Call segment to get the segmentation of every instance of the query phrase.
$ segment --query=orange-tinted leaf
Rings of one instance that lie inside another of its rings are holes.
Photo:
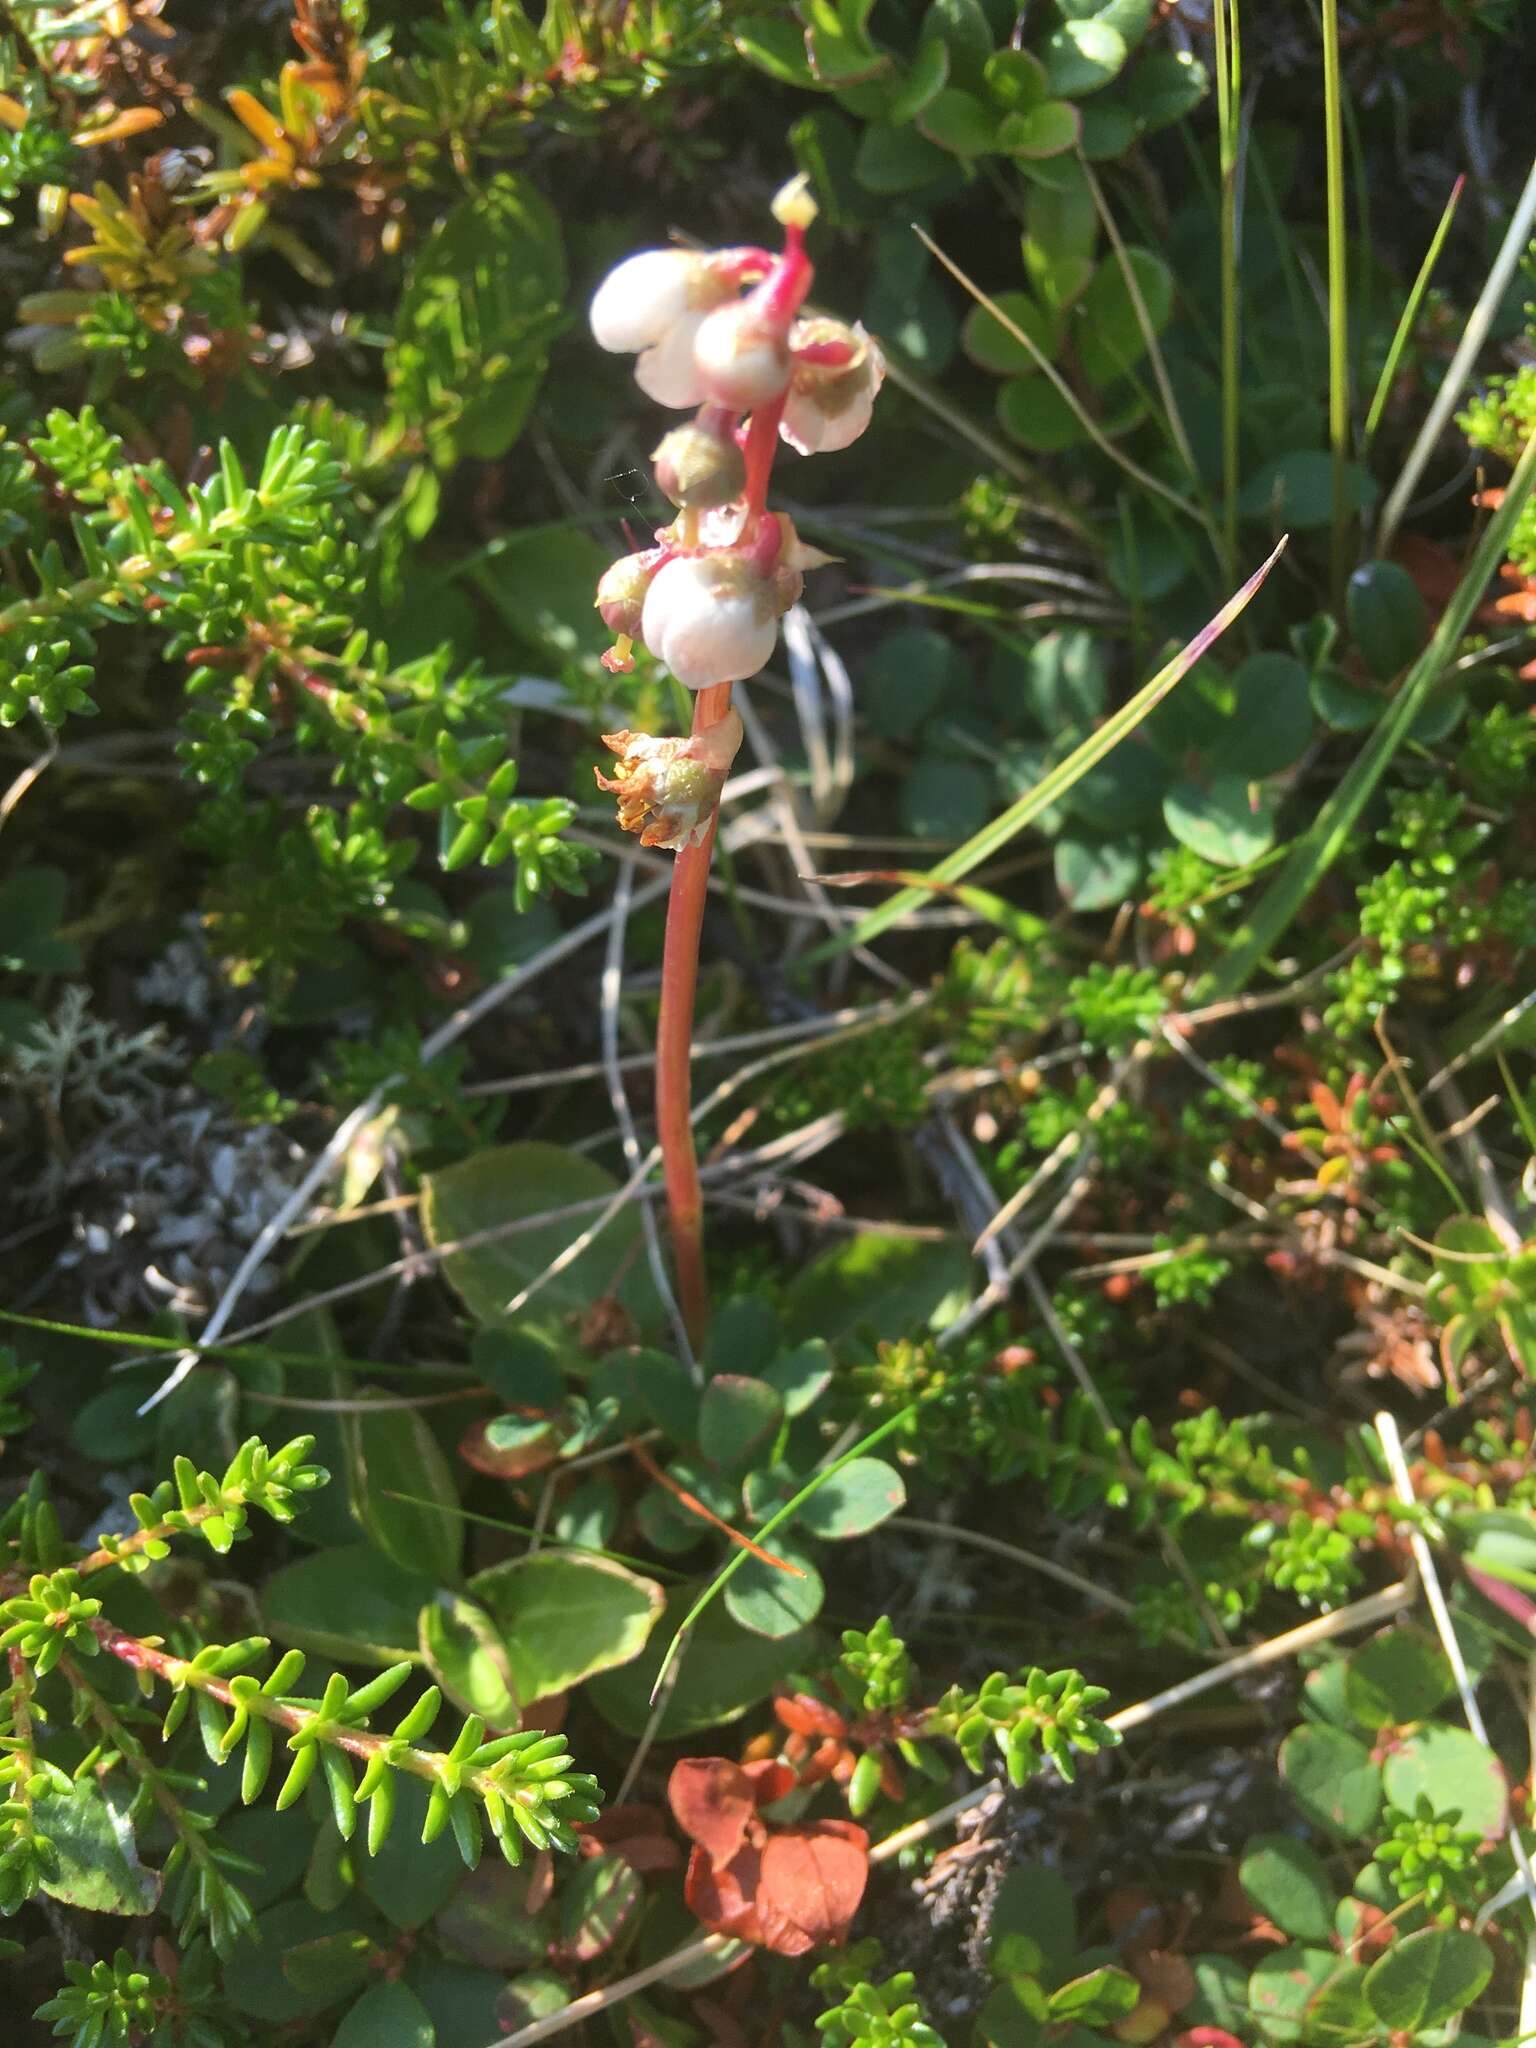
[[[765,1945],[783,1954],[798,1954],[813,1946],[843,1942],[862,1899],[868,1876],[868,1835],[852,1822],[827,1820],[785,1829],[770,1837],[763,1851],[757,1901],[758,1916],[765,1929]]]
[[[667,1796],[672,1811],[683,1831],[705,1852],[714,1871],[718,1873],[731,1863],[746,1842],[748,1827],[756,1819],[757,1788],[748,1770],[724,1758],[687,1758],[676,1763],[668,1781]],[[689,1884],[693,1883],[695,1857],[690,1863]]]
[[[832,1705],[808,1694],[798,1693],[775,1697],[772,1708],[780,1722],[792,1732],[808,1736],[846,1737],[847,1725],[844,1718]]]
[[[1148,1998],[1154,2000],[1172,2013],[1180,2010],[1195,1998],[1197,1987],[1193,1969],[1184,1956],[1169,1950],[1151,1949],[1136,1957],[1130,1965]]]
[[[691,1854],[685,1878],[685,1900],[689,1908],[709,1931],[753,1941],[760,1940],[755,1903],[760,1867],[757,1851],[745,1843],[734,1863],[717,1871],[703,1847],[696,1847]]]
[[[542,1429],[530,1428],[528,1435],[517,1442],[498,1447],[487,1441],[488,1420],[482,1419],[472,1424],[459,1441],[459,1455],[474,1469],[488,1476],[514,1480],[543,1469],[557,1461],[562,1433],[552,1420]]]
[[[797,1774],[790,1766],[773,1759],[754,1761],[743,1767],[744,1775],[751,1780],[755,1802],[759,1808],[772,1805],[784,1798],[795,1788],[798,1781]]]

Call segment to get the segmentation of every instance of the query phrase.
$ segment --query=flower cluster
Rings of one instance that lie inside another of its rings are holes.
[[[592,334],[604,349],[636,355],[635,379],[648,396],[671,409],[697,408],[693,420],[668,432],[652,455],[656,482],[678,508],[677,521],[657,533],[654,546],[615,561],[599,582],[596,605],[617,641],[605,664],[617,672],[632,667],[632,645],[641,642],[690,690],[701,691],[756,675],[772,655],[781,616],[800,598],[804,570],[829,559],[802,543],[789,518],[766,509],[768,480],[779,438],[803,454],[845,448],[866,428],[885,369],[879,349],[861,327],[801,312],[813,275],[803,238],[815,210],[801,179],[784,188],[773,205],[786,237],[781,254],[748,247],[703,253],[680,249],[646,250],[621,262],[601,284],[591,305]],[[702,754],[683,745],[625,733],[604,740],[622,758],[616,777],[597,781],[620,796],[620,823],[650,845],[680,847],[701,843],[740,731],[735,726]]]

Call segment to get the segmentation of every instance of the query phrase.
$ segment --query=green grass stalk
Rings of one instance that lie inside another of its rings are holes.
[[[1350,452],[1349,391],[1349,316],[1345,172],[1338,14],[1338,0],[1322,0],[1328,283],[1329,434],[1332,466],[1331,593],[1335,617],[1343,617],[1351,523],[1348,471]]]

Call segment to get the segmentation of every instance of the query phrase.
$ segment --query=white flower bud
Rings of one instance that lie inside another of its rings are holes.
[[[619,758],[612,778],[595,769],[597,786],[617,796],[618,822],[623,830],[638,834],[643,846],[677,850],[701,843],[716,809],[728,770],[743,738],[740,716],[731,710],[725,719],[691,737],[662,739],[626,731],[602,736],[604,745]]]
[[[705,413],[697,420],[671,430],[652,453],[653,471],[658,487],[679,507],[703,510],[731,503],[740,496],[745,484],[745,465],[733,433],[720,430],[721,416]]]
[[[775,399],[789,382],[790,362],[785,333],[765,324],[751,298],[719,307],[705,317],[694,339],[694,357],[705,394],[712,401],[736,411],[748,411]]]
[[[885,372],[883,354],[863,328],[821,318],[799,322],[791,336],[792,346],[847,342],[855,353],[842,365],[795,361],[780,430],[783,439],[801,454],[833,452],[846,448],[866,430]]]
[[[729,552],[676,557],[660,570],[647,591],[642,616],[643,643],[686,688],[698,689],[751,677],[771,658],[778,634],[774,584],[743,557]]]
[[[641,615],[646,591],[657,570],[657,550],[627,555],[611,564],[599,580],[594,601],[606,627],[612,632],[634,638],[639,637]]]
[[[694,304],[705,261],[700,256],[678,248],[642,251],[621,262],[604,279],[592,301],[589,316],[592,333],[600,348],[613,353],[635,353],[653,346]]]

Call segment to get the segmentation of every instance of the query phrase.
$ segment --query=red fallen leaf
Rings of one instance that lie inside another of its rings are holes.
[[[797,1772],[787,1764],[771,1759],[753,1761],[743,1766],[744,1773],[752,1781],[756,1803],[759,1808],[769,1806],[788,1796],[798,1783]]]
[[[1230,2032],[1215,2026],[1198,2026],[1184,2031],[1175,2037],[1174,2048],[1244,2048],[1244,2044]]]
[[[831,1819],[784,1829],[771,1835],[763,1852],[758,1898],[759,1916],[766,1921],[777,1913],[785,1925],[779,1938],[766,1944],[780,1953],[799,1954],[809,1947],[843,1943],[864,1894],[869,1868],[867,1832],[850,1822]]]
[[[707,1855],[715,1873],[726,1869],[746,1843],[749,1824],[755,1821],[758,1803],[757,1786],[748,1770],[761,1771],[761,1764],[745,1768],[725,1758],[686,1758],[675,1764],[667,1785],[668,1804],[682,1829]]]
[[[685,1902],[708,1930],[750,1940],[762,1939],[754,1905],[761,1864],[757,1849],[745,1843],[734,1862],[720,1869],[713,1868],[707,1851],[697,1846],[691,1853],[685,1879]]]
[[[496,1449],[487,1440],[488,1421],[483,1419],[472,1424],[459,1441],[459,1454],[472,1468],[488,1476],[515,1480],[544,1469],[557,1461],[562,1434],[552,1421],[547,1430],[514,1446]]]
[[[665,1831],[665,1815],[660,1807],[636,1802],[608,1809],[590,1823],[577,1825],[583,1857],[596,1857],[608,1851],[623,1858],[639,1876],[680,1868],[684,1856],[678,1844]]]
[[[811,1695],[801,1693],[777,1696],[773,1702],[773,1709],[780,1722],[792,1732],[805,1736],[844,1738],[848,1732],[846,1720],[833,1706]]]

